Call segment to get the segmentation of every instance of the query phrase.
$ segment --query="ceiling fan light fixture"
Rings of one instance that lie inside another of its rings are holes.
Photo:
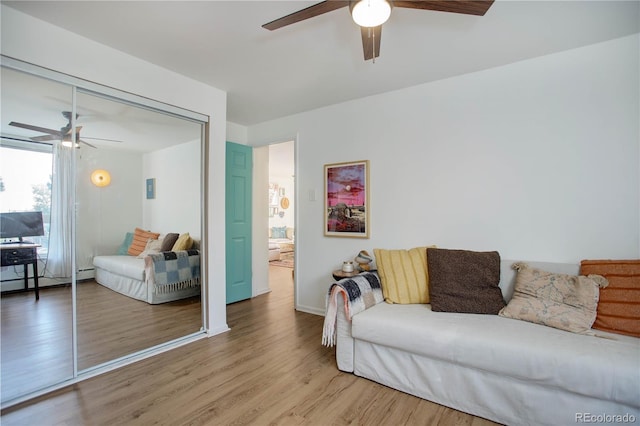
[[[389,19],[391,12],[391,4],[386,0],[360,0],[352,7],[351,11],[352,17],[355,23],[362,27],[376,27],[383,24]]]
[[[62,142],[61,140],[61,145],[65,147],[70,148],[74,147],[74,146],[71,140],[63,140]],[[78,147],[80,145],[76,143],[75,146],[76,147]]]

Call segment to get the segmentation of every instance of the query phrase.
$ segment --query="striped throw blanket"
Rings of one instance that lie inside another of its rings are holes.
[[[369,272],[364,272],[351,278],[346,278],[332,284],[327,295],[326,304],[326,310],[323,331],[322,344],[329,347],[334,346],[336,342],[337,298],[342,297],[344,301],[345,313],[348,321],[356,314],[365,310],[370,307],[383,301],[383,296],[381,287],[379,277],[376,271]]]
[[[145,275],[147,280],[151,280],[154,283],[156,292],[160,294],[176,291],[200,285],[200,256],[198,250],[187,250],[175,252],[171,251],[148,255],[145,259]]]

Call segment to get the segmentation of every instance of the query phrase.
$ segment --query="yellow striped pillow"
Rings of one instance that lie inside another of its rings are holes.
[[[428,275],[426,251],[427,246],[403,250],[394,250],[374,249],[378,273],[380,277],[384,298],[387,303],[410,304],[423,304],[430,303],[428,287]]]

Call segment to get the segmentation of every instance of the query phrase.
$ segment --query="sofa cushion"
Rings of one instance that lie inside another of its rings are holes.
[[[596,319],[592,327],[596,329],[633,336],[640,337],[640,259],[634,260],[582,260],[580,274],[584,275],[595,274],[603,276],[609,281],[609,285],[605,288],[600,289],[599,301],[597,307]]]
[[[164,238],[162,241],[162,245],[161,246],[160,251],[171,251],[175,243],[178,239],[180,234],[176,233],[168,233]]]
[[[430,280],[429,291],[432,309],[436,312],[451,312],[485,314],[496,314],[506,305],[499,287],[500,277],[500,257],[498,252],[474,252],[476,251],[427,248],[427,261]]]
[[[429,303],[428,276],[426,258],[426,247],[418,247],[407,250],[396,250],[374,249],[377,269],[381,282],[384,298],[387,303],[411,304],[416,303]]]
[[[130,246],[133,240],[134,233],[132,232],[127,232],[123,241],[117,251],[118,256],[119,255],[127,255],[128,253],[129,246]]]
[[[193,240],[190,236],[189,233],[184,233],[179,236],[171,250],[171,251],[175,251],[188,250],[193,246]]]
[[[271,238],[277,239],[278,238],[287,238],[286,232],[287,228],[286,226],[279,227],[275,226],[271,228]]]
[[[135,228],[133,239],[131,244],[128,249],[127,253],[132,256],[136,256],[140,254],[144,249],[149,239],[158,239],[160,234],[144,230],[139,228]]]
[[[144,260],[133,256],[123,255],[125,256],[117,256],[98,256],[94,257],[93,262],[94,266],[115,274],[120,275],[141,281],[145,281],[145,269]]]
[[[523,263],[516,263],[512,266],[517,272],[514,294],[506,307],[500,311],[499,315],[510,318],[531,322],[578,333],[585,332],[590,329],[595,319],[600,287],[606,287],[608,281],[601,276],[592,275],[588,277],[554,273],[530,267]]]
[[[535,381],[541,384],[603,399],[618,401],[636,407],[640,399],[640,389],[637,375],[628,372],[637,372],[640,343],[637,338],[603,332],[598,332],[602,337],[572,333],[523,321],[514,320],[494,315],[432,312],[429,305],[404,305],[380,303],[352,317],[352,336],[357,339],[406,351],[416,355],[429,357],[525,381]],[[357,351],[355,362],[359,363]]]
[[[154,240],[155,239],[149,239],[145,248],[137,257],[142,259],[148,255],[151,254],[155,254],[160,252],[161,251],[161,247],[163,243],[162,240],[158,239]]]

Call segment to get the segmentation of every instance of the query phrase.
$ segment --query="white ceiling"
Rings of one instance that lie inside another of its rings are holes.
[[[126,1],[122,2],[82,1],[2,1],[11,7],[94,40],[228,92],[228,120],[245,126],[353,99],[476,71],[640,32],[640,1],[496,1],[484,17],[395,8],[389,21],[383,26],[381,53],[375,64],[363,60],[359,29],[351,20],[347,7],[271,32],[260,27],[264,23],[316,3],[307,1]]]

